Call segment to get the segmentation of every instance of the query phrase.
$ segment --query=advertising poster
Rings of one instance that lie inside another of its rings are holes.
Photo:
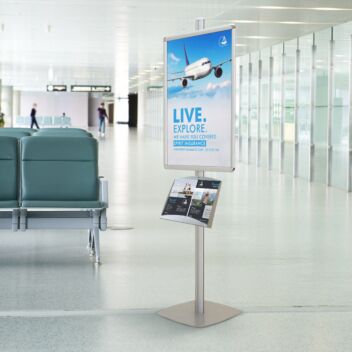
[[[162,213],[161,218],[196,225],[211,227],[214,215],[220,189],[221,181],[213,179],[201,179],[194,177],[187,178],[176,179],[173,184]]]
[[[233,170],[233,69],[233,36],[234,32],[232,28],[220,31],[211,32],[173,39],[166,39],[165,54],[166,65],[165,82],[167,88],[165,94],[165,167],[229,171]]]

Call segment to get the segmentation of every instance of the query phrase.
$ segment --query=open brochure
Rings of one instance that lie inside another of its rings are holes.
[[[221,181],[209,178],[187,177],[189,178],[184,178],[176,179],[173,184],[162,213],[161,218],[200,226],[211,227],[214,215],[219,192],[220,191]]]

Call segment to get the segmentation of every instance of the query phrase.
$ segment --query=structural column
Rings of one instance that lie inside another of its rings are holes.
[[[272,171],[273,150],[272,129],[272,125],[273,103],[273,70],[274,60],[272,54],[272,48],[270,49],[269,70],[269,88],[268,100],[269,98],[268,105],[269,109],[268,110],[268,159],[268,169]]]
[[[5,115],[5,125],[10,128],[13,124],[12,120],[13,106],[13,87],[11,86],[2,86],[1,95],[1,110]]]
[[[12,122],[12,126],[14,126],[17,117],[20,116],[21,98],[21,91],[15,90],[13,90],[13,104],[12,117],[13,115]]]
[[[2,98],[1,100],[2,94],[2,81],[0,78],[0,112],[2,112]]]
[[[285,55],[286,57],[285,50],[285,43],[283,43],[282,59],[281,76],[281,100],[280,133],[280,164],[279,169],[280,173],[284,173],[285,148],[285,138],[284,134],[285,126]]]

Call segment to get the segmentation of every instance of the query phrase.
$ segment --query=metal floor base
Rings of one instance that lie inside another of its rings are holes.
[[[195,314],[195,301],[191,301],[173,306],[162,310],[158,313],[161,317],[186,325],[199,328],[210,326],[224,321],[232,318],[242,313],[241,311],[236,309],[229,306],[207,301],[204,302],[204,314]]]

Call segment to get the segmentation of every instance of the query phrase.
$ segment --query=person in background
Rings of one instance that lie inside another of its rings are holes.
[[[99,136],[105,137],[105,119],[108,119],[107,113],[106,111],[104,102],[102,102],[97,110],[98,110],[99,122]]]
[[[34,103],[30,114],[31,120],[31,124],[30,128],[34,129],[33,128],[34,124],[38,130],[39,129],[40,129],[36,119],[37,108],[37,104],[35,103]]]

